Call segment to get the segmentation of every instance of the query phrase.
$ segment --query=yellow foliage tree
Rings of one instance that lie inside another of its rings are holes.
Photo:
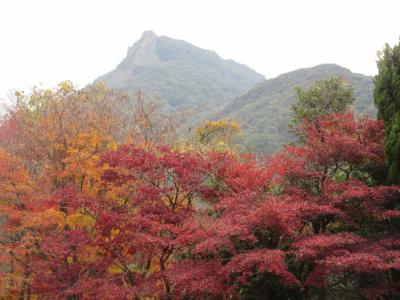
[[[196,136],[196,142],[207,149],[215,151],[230,151],[234,150],[234,142],[240,132],[240,126],[238,122],[234,120],[226,119],[221,119],[214,121],[208,121],[204,123],[196,129],[195,138]]]

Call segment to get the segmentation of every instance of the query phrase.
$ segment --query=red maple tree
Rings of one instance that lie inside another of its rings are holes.
[[[103,152],[94,166],[96,174],[87,189],[73,183],[42,193],[26,173],[22,164],[10,154],[0,152],[0,167],[3,173],[1,201],[6,217],[2,231],[1,250],[14,269],[2,270],[2,281],[7,283],[7,295],[19,296],[27,294],[47,298],[87,299],[104,298],[131,299],[141,297],[168,299],[230,299],[234,298],[283,299],[317,296],[349,298],[353,297],[382,298],[399,294],[400,243],[399,232],[399,186],[378,186],[376,172],[383,164],[381,122],[365,118],[356,120],[351,113],[330,115],[303,124],[302,129],[305,140],[304,144],[287,146],[282,152],[268,158],[220,152],[179,152],[164,146],[148,147],[125,145]]]

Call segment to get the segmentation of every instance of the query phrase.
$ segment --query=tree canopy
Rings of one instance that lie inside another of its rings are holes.
[[[354,101],[353,92],[353,88],[350,83],[339,77],[332,77],[332,78],[316,81],[315,84],[308,88],[304,89],[297,87],[295,89],[295,102],[291,105],[292,115],[292,121],[289,127],[296,135],[300,133],[299,127],[302,123],[304,119],[313,122],[319,117],[333,113],[344,112],[349,109]]]
[[[46,91],[35,90],[30,95],[18,94],[17,103],[2,120],[0,127],[0,207],[2,225],[0,229],[0,298],[11,299],[259,299],[393,299],[400,296],[399,185],[384,186],[374,179],[374,170],[384,164],[383,140],[384,122],[366,117],[356,119],[350,111],[327,113],[304,119],[298,129],[304,140],[302,144],[286,146],[284,150],[269,157],[234,151],[227,147],[232,136],[239,128],[234,121],[225,120],[209,122],[194,131],[196,144],[181,148],[174,139],[174,127],[163,111],[157,111],[150,100],[140,95],[131,99],[102,86],[78,90],[66,81],[58,89]],[[137,108],[126,113],[126,105]],[[225,143],[223,148],[213,146],[221,142]]]
[[[385,123],[385,140],[384,144],[385,158],[385,162],[387,169],[387,180],[390,182],[399,182],[400,178],[400,43],[392,48],[387,43],[382,52],[379,53],[377,62],[378,70],[378,74],[374,79],[374,100],[378,110],[378,118],[383,120]]]

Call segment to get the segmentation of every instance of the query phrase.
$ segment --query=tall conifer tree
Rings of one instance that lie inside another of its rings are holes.
[[[378,69],[378,74],[374,80],[374,100],[378,110],[378,118],[383,120],[385,124],[385,140],[384,144],[385,160],[387,172],[387,180],[392,183],[400,181],[400,42],[399,45],[395,45],[392,49],[387,43],[384,50],[378,54],[378,59],[377,63]]]

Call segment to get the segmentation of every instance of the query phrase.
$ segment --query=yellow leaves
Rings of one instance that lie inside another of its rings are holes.
[[[160,262],[158,258],[156,257],[154,257],[151,262],[149,270],[151,274],[152,273],[159,272],[161,268],[160,267]]]
[[[174,150],[181,153],[198,151],[202,152],[217,151],[235,151],[234,143],[237,139],[241,131],[239,123],[237,121],[229,119],[222,119],[218,120],[205,122],[195,130],[194,142],[186,140],[177,140],[173,145]]]
[[[110,237],[107,238],[107,240],[112,240],[118,236],[120,232],[120,230],[116,228],[112,228],[114,229],[111,229],[110,233]]]
[[[181,153],[189,152],[193,152],[197,150],[198,150],[193,144],[186,142],[177,142],[179,143],[175,143],[173,148],[174,150],[175,151]]]
[[[95,220],[91,217],[87,215],[84,215],[80,213],[75,213],[67,216],[65,221],[71,228],[82,227],[86,229],[91,229],[93,226],[95,222]]]
[[[112,229],[111,232],[111,238],[115,238],[120,232],[120,230],[118,229]]]
[[[110,135],[117,133],[121,124],[119,120],[120,115],[116,114],[110,101],[116,101],[120,99],[118,95],[101,86],[80,90],[76,90],[70,81],[62,81],[55,90],[34,88],[30,94],[26,95],[22,92],[16,92],[17,103],[10,117],[18,126],[14,129],[12,138],[6,146],[10,149],[18,149],[18,154],[28,166],[34,164],[35,177],[54,186],[48,186],[49,190],[68,182],[75,183],[78,189],[92,189],[93,184],[98,178],[97,162],[99,153],[107,149],[116,149],[116,143]],[[107,98],[110,93],[114,100]]]
[[[82,102],[88,101],[88,95],[84,93],[79,93],[77,96],[77,100],[81,101]]]
[[[196,129],[196,139],[199,144],[203,146],[207,146],[205,150],[221,151],[225,151],[230,149],[232,145],[231,144],[234,138],[240,131],[240,125],[236,121],[228,119],[221,119],[214,121],[208,121],[206,122]]]
[[[110,141],[107,146],[107,149],[113,151],[117,150],[118,146],[118,144],[114,141]]]
[[[96,83],[96,88],[98,88],[100,90],[105,90],[107,87],[105,83],[106,82],[100,81]]]
[[[74,261],[73,257],[69,256],[67,258],[67,262],[68,264],[72,264]]]
[[[53,93],[51,89],[46,89],[43,94],[43,95],[45,98],[49,98],[53,96]]]
[[[58,84],[59,90],[60,93],[65,95],[66,94],[71,93],[74,89],[74,87],[71,81],[65,80],[67,81],[63,81]]]
[[[212,138],[213,136],[217,135],[224,136],[231,135],[240,131],[240,125],[236,121],[227,119],[221,119],[214,121],[208,121],[196,129],[196,135],[200,142],[205,142]]]
[[[123,268],[122,268],[119,266],[115,264],[116,265],[113,265],[108,268],[108,272],[112,274],[118,274],[123,272],[124,271]]]

